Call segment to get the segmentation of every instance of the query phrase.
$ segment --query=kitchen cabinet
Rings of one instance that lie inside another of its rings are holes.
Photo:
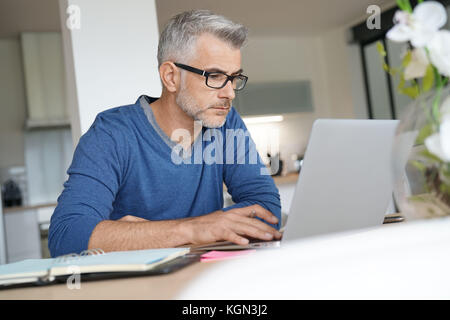
[[[66,104],[66,95],[65,76],[61,34],[57,32],[27,32],[21,34],[22,58],[24,74],[27,111],[27,117],[25,125],[25,163],[27,175],[27,184],[28,196],[25,200],[25,204],[32,205],[43,204],[56,201],[62,190],[62,186],[67,177],[66,172],[72,158],[73,148],[68,111]]]
[[[41,254],[40,235],[37,217],[34,210],[27,210],[8,212],[6,209],[4,215],[6,240],[7,258],[7,262],[10,263],[20,261],[26,259],[41,259]]]
[[[73,152],[72,136],[69,129],[54,128],[44,130],[36,130],[25,132],[25,163],[27,175],[28,205],[37,205],[55,202],[63,189],[63,183],[67,180],[67,176],[66,172],[71,163]]]
[[[312,93],[311,81],[307,80],[297,80],[295,81],[256,83],[247,83],[245,89],[237,92],[234,100],[233,105],[238,111],[241,116],[249,116],[292,113],[301,112],[314,112]]]
[[[32,259],[49,258],[47,243],[48,229],[51,216],[57,204],[44,204],[46,205],[4,208],[4,222],[5,230],[7,263],[17,262],[26,259]]]
[[[27,111],[28,117],[26,123],[26,129],[32,129],[46,127],[54,127],[69,126],[69,118],[66,105],[66,93],[64,69],[61,34],[58,32],[21,33],[22,56],[26,88]]]

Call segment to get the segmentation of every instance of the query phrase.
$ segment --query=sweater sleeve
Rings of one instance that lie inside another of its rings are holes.
[[[226,134],[224,174],[224,181],[235,205],[224,208],[223,211],[227,211],[233,208],[239,208],[257,204],[271,212],[279,219],[279,223],[275,225],[268,224],[277,229],[281,227],[281,208],[279,192],[268,170],[262,161],[256,149],[256,147],[244,123],[237,112],[233,109],[233,113],[227,121],[230,120],[227,126]]]
[[[99,222],[108,219],[113,208],[113,202],[119,187],[122,174],[121,170],[119,146],[124,147],[117,138],[117,132],[114,136],[106,128],[105,121],[99,114],[87,133],[81,137],[74,154],[72,163],[67,172],[69,176],[68,180],[64,183],[64,189],[59,197],[57,206],[52,216],[49,231],[49,246],[50,252],[53,257],[71,253],[78,253],[87,249],[91,233]]]

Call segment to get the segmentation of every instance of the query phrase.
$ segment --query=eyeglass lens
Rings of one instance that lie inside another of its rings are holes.
[[[225,84],[225,83],[228,79],[229,78],[225,75],[221,73],[210,73],[207,79],[207,85],[214,88],[222,88]],[[238,90],[242,89],[245,85],[245,78],[238,76],[233,79],[232,83],[233,89]]]

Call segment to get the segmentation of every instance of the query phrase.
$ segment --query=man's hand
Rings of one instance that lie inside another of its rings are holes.
[[[248,207],[232,209],[226,212],[219,210],[203,216],[187,219],[183,223],[183,227],[188,236],[191,244],[199,244],[208,243],[225,240],[242,245],[246,245],[250,241],[245,237],[267,240],[280,239],[282,235],[277,230],[254,217],[258,217],[272,224],[278,223],[278,220],[272,213],[258,205],[253,205]]]

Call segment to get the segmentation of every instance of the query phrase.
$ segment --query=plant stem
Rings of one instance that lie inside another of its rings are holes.
[[[439,106],[441,98],[442,89],[443,87],[441,82],[440,81],[436,89],[436,94],[433,100],[432,111],[433,118],[437,127],[438,131],[440,127],[440,113]]]

